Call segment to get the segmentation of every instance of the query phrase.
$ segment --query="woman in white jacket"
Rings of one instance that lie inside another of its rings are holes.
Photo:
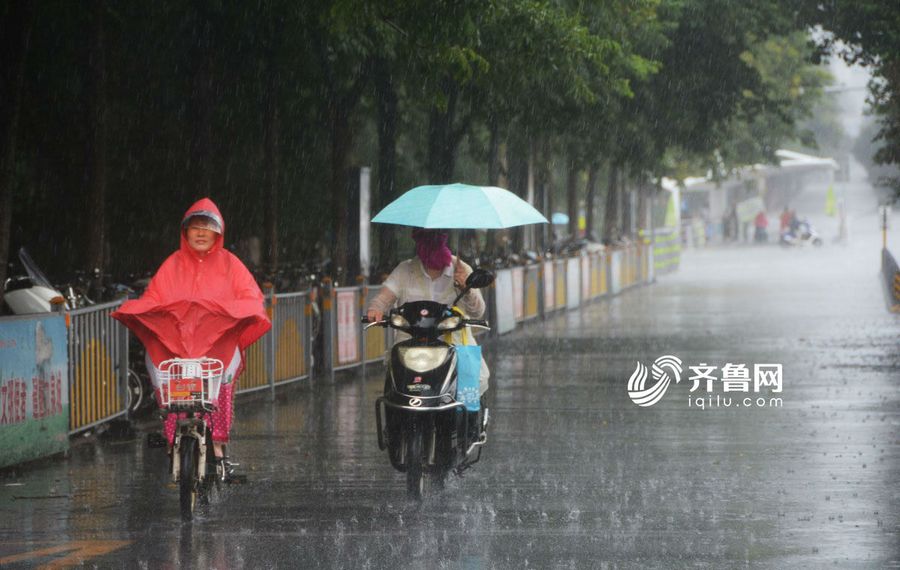
[[[380,321],[393,306],[399,306],[407,302],[427,300],[447,304],[451,303],[462,289],[468,276],[473,271],[470,266],[453,255],[447,245],[447,234],[443,231],[416,228],[411,235],[416,243],[416,257],[400,262],[384,283],[384,287],[372,301],[367,311],[369,321]],[[456,304],[468,318],[481,318],[485,311],[485,303],[480,290],[472,289]],[[453,333],[453,344],[476,344],[473,333],[458,331]],[[480,391],[483,395],[488,387],[489,370],[482,358],[480,378]],[[396,340],[400,341],[409,337],[399,332]]]

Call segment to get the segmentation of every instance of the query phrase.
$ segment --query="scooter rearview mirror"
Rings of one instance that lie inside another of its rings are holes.
[[[478,268],[473,270],[473,271],[468,277],[465,284],[466,288],[475,289],[485,288],[492,284],[495,278],[494,274],[486,270]]]

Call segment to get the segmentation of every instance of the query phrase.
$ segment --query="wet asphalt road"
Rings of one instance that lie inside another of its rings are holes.
[[[799,251],[744,246],[687,252],[681,270],[650,285],[522,329],[490,344],[492,426],[482,463],[418,506],[407,501],[402,478],[376,446],[373,406],[382,378],[342,376],[334,386],[321,381],[282,391],[275,402],[240,399],[232,448],[251,480],[230,488],[191,524],[179,523],[176,491],[166,487],[164,453],[142,445],[142,436],[76,444],[68,459],[49,462],[0,477],[0,567],[13,568],[50,564],[138,568],[613,568],[730,567],[871,568],[900,566],[900,317],[886,313],[877,275],[879,235],[872,231],[857,233],[851,246]],[[625,387],[638,360],[648,365],[661,355],[676,355],[687,365],[783,363],[783,392],[772,395],[765,387],[766,406],[697,407],[688,370],[652,408],[632,404]],[[783,405],[769,405],[769,396],[781,396]]]

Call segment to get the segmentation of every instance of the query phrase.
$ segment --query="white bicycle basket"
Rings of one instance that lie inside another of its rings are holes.
[[[164,361],[159,365],[159,378],[161,386],[162,407],[200,405],[206,408],[217,405],[218,398],[223,376],[224,366],[221,360],[203,357],[195,359],[183,359],[177,358]]]

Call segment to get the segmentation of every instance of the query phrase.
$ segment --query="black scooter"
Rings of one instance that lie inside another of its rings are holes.
[[[451,305],[428,301],[409,302],[391,311],[387,320],[372,322],[366,327],[377,326],[390,327],[408,334],[412,337],[392,346],[383,395],[376,400],[376,417],[379,449],[387,450],[392,467],[406,474],[408,496],[416,500],[423,498],[425,477],[429,478],[433,488],[442,488],[450,470],[460,475],[480,459],[482,446],[487,442],[486,428],[488,415],[482,399],[479,411],[471,413],[457,397],[457,356],[454,346],[443,341],[443,335],[468,327],[490,330],[486,321],[465,318],[455,305],[470,289],[487,287],[494,281],[494,274],[477,268],[468,278],[464,289]]]

